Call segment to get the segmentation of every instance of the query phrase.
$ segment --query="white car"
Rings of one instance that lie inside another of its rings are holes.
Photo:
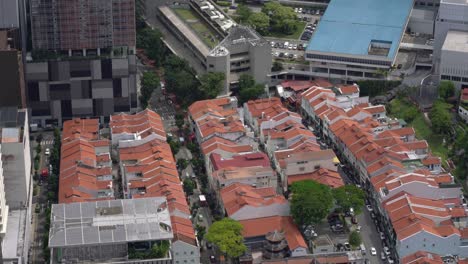
[[[390,255],[390,252],[388,247],[384,247],[383,250],[384,252],[387,256]]]
[[[279,57],[279,52],[275,52],[274,55],[275,57]]]
[[[288,49],[291,50],[293,49],[293,44],[289,44]]]
[[[46,148],[44,154],[48,156],[49,154],[50,156],[50,149],[48,148]]]
[[[376,251],[375,247],[371,247],[370,252],[370,253],[372,256],[376,256],[377,255],[377,251]]]
[[[384,260],[386,259],[386,256],[384,252],[381,252],[381,259]]]
[[[371,205],[366,205],[366,207],[369,212],[373,211],[373,209]]]
[[[395,262],[389,257],[387,260],[388,263],[390,264],[394,264]]]
[[[381,240],[385,240],[385,236],[383,232],[380,232],[380,238]]]

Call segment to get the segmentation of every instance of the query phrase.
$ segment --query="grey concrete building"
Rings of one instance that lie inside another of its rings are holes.
[[[2,251],[3,263],[27,263],[31,228],[32,179],[31,178],[31,163],[29,135],[28,114],[26,109],[22,109],[18,110],[17,107],[8,107],[6,108],[0,108],[0,152],[1,156],[0,169],[0,177],[3,185],[0,189],[0,205],[1,214],[0,231],[3,241]],[[8,208],[3,208],[5,202]]]
[[[49,246],[51,254],[51,263],[137,263],[160,264],[172,264],[172,256],[169,250],[165,256],[158,258],[146,253],[151,252],[153,247],[165,243],[169,244],[174,235],[166,199],[162,197],[113,200],[52,205],[50,230],[49,235]]]
[[[0,0],[0,29],[5,28],[19,28],[20,23],[19,10],[19,1],[17,0]]]
[[[440,80],[449,80],[453,82],[458,89],[468,88],[468,32],[451,30],[448,31],[443,45],[441,50],[440,71]]]
[[[135,21],[135,2],[131,0],[90,0],[80,1],[60,0],[56,1],[48,0],[30,0],[30,14],[32,29],[32,40],[33,50],[26,66],[26,73],[27,85],[26,91],[28,107],[31,108],[32,122],[42,126],[61,125],[63,121],[75,117],[98,117],[102,119],[115,112],[127,112],[135,110],[138,106],[136,82],[137,76],[135,49],[136,44]]]
[[[190,0],[190,4],[184,7],[192,10],[198,14],[203,23],[210,27],[216,36],[218,36],[221,40],[218,44],[211,48],[202,40],[203,37],[199,35],[193,30],[168,6],[162,6],[158,8],[159,12],[159,18],[166,26],[193,54],[207,72],[222,72],[226,74],[224,94],[228,94],[233,89],[237,88],[239,76],[244,73],[253,76],[257,83],[267,83],[272,65],[272,61],[271,48],[270,44],[253,29],[245,26],[238,25],[225,14],[222,10],[219,10],[209,1]],[[215,15],[210,16],[207,12],[216,12]]]
[[[433,62],[436,73],[440,73],[441,53],[442,47],[444,44],[447,33],[451,30],[464,31],[468,31],[468,2],[465,0],[441,0],[438,14],[435,22],[434,37]]]

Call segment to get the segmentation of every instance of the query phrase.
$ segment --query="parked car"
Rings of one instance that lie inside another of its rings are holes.
[[[44,154],[48,156],[50,155],[50,149],[48,148],[46,148]]]
[[[371,247],[370,252],[372,256],[376,256],[377,255],[377,251],[376,251],[375,247]]]
[[[389,248],[385,246],[383,249],[384,253],[388,256],[390,255],[390,251]]]
[[[216,260],[215,256],[211,255],[210,258],[210,262],[212,263],[216,263]]]
[[[41,177],[43,178],[47,178],[49,175],[49,170],[47,168],[43,168],[41,171]]]
[[[345,242],[344,245],[345,250],[347,251],[351,251],[351,247],[349,243],[347,242]]]
[[[380,238],[381,240],[385,240],[385,236],[383,232],[380,232]]]
[[[366,207],[369,212],[372,212],[373,210],[372,206],[368,204],[367,203]]]
[[[354,215],[352,218],[351,216],[351,221],[353,224],[357,224],[358,223],[356,218]]]
[[[384,252],[381,252],[381,259],[384,260],[386,259],[386,256]]]
[[[389,257],[387,260],[388,264],[394,264],[395,262]]]

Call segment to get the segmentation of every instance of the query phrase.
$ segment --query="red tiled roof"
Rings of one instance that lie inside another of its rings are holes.
[[[253,153],[249,153],[236,155],[231,157],[232,158],[226,159],[222,158],[220,154],[214,153],[210,155],[210,160],[214,170],[223,169],[229,167],[252,167],[257,166],[266,167],[270,167],[270,161],[268,157],[265,153],[261,152],[257,152]]]
[[[426,166],[431,165],[440,165],[441,163],[441,159],[442,158],[433,156],[430,156],[426,157],[426,158],[422,160],[422,164]]]
[[[464,101],[468,101],[468,88],[464,88],[461,93],[461,100]]]
[[[136,142],[131,146],[119,148],[119,156],[129,183],[129,191],[133,192],[132,198],[155,197],[165,196],[167,200],[170,213],[172,226],[174,230],[174,239],[184,241],[195,245],[196,243],[194,230],[191,221],[189,220],[190,212],[186,197],[181,184],[175,162],[169,144],[165,141],[158,139],[153,139],[149,141]],[[176,211],[181,213],[176,215]],[[187,217],[180,217],[184,215]],[[130,175],[136,175],[131,177]]]
[[[59,203],[66,203],[92,201],[113,199],[113,196],[98,195],[100,191],[109,191],[112,181],[102,179],[98,176],[107,176],[112,177],[112,171],[110,167],[110,156],[109,152],[96,154],[95,147],[105,147],[110,145],[108,140],[98,140],[98,135],[99,125],[97,119],[75,119],[64,122],[61,151],[61,155],[59,181],[59,190],[58,199]]]
[[[148,109],[142,111],[135,114],[130,114],[122,113],[110,116],[110,121],[109,125],[111,129],[112,134],[129,133],[139,133],[144,137],[152,133],[154,133],[164,138],[166,137],[166,135],[161,117],[153,111]]]
[[[263,188],[255,188],[249,185],[239,183],[235,183],[226,187],[221,190],[221,197],[226,211],[228,216],[231,216],[243,207],[245,206],[258,207],[268,206],[272,204],[284,204],[288,202],[282,195],[277,195],[275,190],[271,187]]]
[[[352,84],[354,85],[342,85],[338,86],[338,88],[342,95],[349,95],[354,93],[358,93],[360,90],[359,91],[359,86],[356,84]]]
[[[212,153],[218,149],[226,152],[234,154],[249,152],[253,150],[252,146],[248,145],[239,145],[239,144],[223,138],[216,136],[215,136],[202,143],[201,144],[201,148],[202,152],[204,155],[208,155]]]
[[[283,88],[288,88],[293,90],[296,92],[305,90],[315,85],[317,85],[315,82],[311,81],[292,80],[289,80],[281,82],[281,86],[285,87]]]
[[[308,180],[313,180],[325,185],[326,185],[332,188],[337,188],[345,185],[341,177],[337,172],[326,169],[321,168],[311,173],[304,174],[288,175],[288,185],[293,185],[291,184],[297,181]]]
[[[273,98],[268,98],[253,100],[248,101],[247,104],[247,108],[253,118],[260,118],[263,112],[265,116],[268,115],[272,116],[268,113],[274,106],[278,106],[282,107],[281,101],[280,99],[276,97],[271,97]]]
[[[401,263],[404,264],[444,264],[443,260],[442,259],[439,255],[432,253],[431,253],[424,251],[418,251],[415,253],[407,256],[403,258],[402,257]]]
[[[275,231],[283,231],[286,239],[288,243],[289,248],[293,250],[299,247],[307,248],[307,244],[294,223],[292,217],[288,216],[272,216],[274,217],[256,218],[257,219],[241,220],[240,222],[243,227],[243,236],[247,238],[254,237],[263,236],[270,232]]]

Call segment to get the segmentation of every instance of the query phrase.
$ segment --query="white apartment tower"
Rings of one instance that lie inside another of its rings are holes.
[[[7,204],[6,206],[5,192],[3,170],[2,158],[1,145],[0,146],[0,234],[1,240],[0,242],[1,244],[6,233],[7,224],[8,216],[8,211],[9,209]]]

